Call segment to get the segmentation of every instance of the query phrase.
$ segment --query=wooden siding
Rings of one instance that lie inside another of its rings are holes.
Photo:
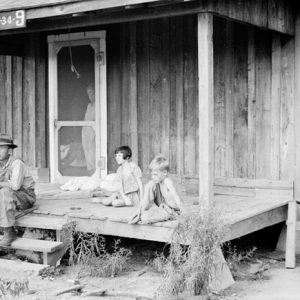
[[[116,166],[114,161],[113,150],[121,144],[133,145],[132,134],[132,111],[131,106],[135,104],[133,97],[137,97],[137,120],[138,144],[132,147],[138,149],[138,163],[145,172],[151,160],[156,154],[161,153],[170,158],[171,166],[171,172],[183,175],[195,176],[197,172],[198,142],[197,64],[196,18],[167,18],[156,20],[139,22],[113,26],[108,29],[107,36],[108,86],[108,101],[109,137],[108,158],[110,171],[115,170]]]
[[[134,156],[145,173],[150,161],[159,152],[170,158],[171,172],[183,176],[198,177],[198,123],[197,20],[195,15],[191,16],[142,21],[112,25],[102,28],[107,30],[108,153],[109,172],[116,170],[113,151],[120,144],[129,144],[134,150]],[[236,23],[224,19],[214,18],[214,33],[215,163],[215,176],[281,179],[293,179],[293,145],[294,131],[293,127],[294,75],[294,40],[285,36]],[[30,165],[40,167],[48,167],[47,114],[47,46],[45,37],[40,35],[26,36],[22,57],[0,56],[0,131],[11,132],[19,145],[17,152]]]
[[[47,128],[46,65],[45,39],[43,39],[38,35],[26,36],[27,43],[22,56],[0,56],[0,104],[1,108],[0,113],[0,132],[7,132],[13,136],[18,147],[15,151],[15,154],[23,158],[25,162],[34,167],[45,168],[47,165]]]
[[[215,173],[216,178],[221,176],[254,178],[287,179],[293,178],[293,155],[294,151],[293,138],[294,134],[293,125],[294,77],[294,39],[288,38],[275,33],[252,28],[220,19],[215,19],[215,46],[214,50],[215,68]],[[231,47],[228,43],[232,43]]]

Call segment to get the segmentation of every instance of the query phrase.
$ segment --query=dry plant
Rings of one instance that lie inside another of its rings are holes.
[[[182,216],[174,233],[170,247],[170,255],[165,259],[157,258],[155,264],[159,266],[163,271],[164,276],[163,281],[158,291],[159,296],[179,295],[180,293],[187,292],[196,295],[205,294],[209,292],[209,284],[216,267],[216,257],[218,252],[227,228],[224,221],[220,219],[220,213],[213,208],[200,208],[199,211],[189,215]]]
[[[111,251],[107,251],[105,239],[103,236],[93,233],[85,233],[76,230],[76,224],[73,224],[66,228],[66,235],[69,240],[69,264],[79,266],[78,277],[88,276],[97,277],[114,277],[120,274],[124,270],[126,269],[129,258],[132,254],[130,250],[122,247],[120,247],[120,240],[115,240]]]
[[[28,289],[28,284],[29,284],[28,280],[19,280],[21,281],[16,280],[0,279],[0,299],[7,299],[7,296],[18,297],[22,294],[26,292]]]
[[[239,274],[238,269],[239,264],[244,263],[248,263],[253,256],[257,249],[258,248],[254,247],[248,250],[243,251],[241,250],[237,250],[237,246],[232,246],[231,243],[227,243],[226,246],[226,253],[227,251],[226,260],[227,264],[231,272],[234,279],[237,279]]]

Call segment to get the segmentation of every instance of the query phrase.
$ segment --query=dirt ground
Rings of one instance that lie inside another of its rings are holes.
[[[217,300],[217,299],[230,300],[288,300],[292,299],[296,300],[300,299],[300,256],[297,260],[297,267],[294,269],[285,269],[284,264],[284,253],[262,249],[258,248],[252,257],[240,263],[237,263],[233,272],[236,280],[234,285],[222,292],[213,294],[205,299]],[[119,276],[114,278],[97,278],[85,277],[79,278],[79,283],[84,285],[83,291],[89,291],[102,288],[112,291],[120,291],[146,297],[138,299],[154,299],[162,280],[162,275],[158,273],[148,264],[157,248],[162,252],[164,247],[155,243],[149,243],[145,242],[131,248],[133,254],[128,269]],[[37,300],[64,299],[118,299],[122,300],[137,299],[136,297],[83,297],[79,294],[73,293],[69,293],[58,296],[53,296],[58,290],[73,286],[74,282],[77,278],[78,271],[78,267],[62,267],[62,274],[50,275],[43,279],[42,277],[23,272],[16,273],[12,270],[2,270],[0,265],[0,278],[13,279],[29,279],[29,292],[20,296],[19,299]],[[179,299],[191,299],[186,296]],[[203,297],[193,298],[194,299],[203,299]]]

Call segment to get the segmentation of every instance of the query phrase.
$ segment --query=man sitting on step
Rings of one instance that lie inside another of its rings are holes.
[[[25,210],[31,208],[35,202],[36,198],[34,190],[35,183],[33,179],[30,175],[27,167],[21,159],[17,158],[12,155],[13,149],[17,147],[13,142],[12,138],[9,135],[0,133],[0,227],[3,227],[4,235],[0,243],[0,247],[5,247],[10,246],[17,236],[13,226],[15,223],[15,215],[17,210]]]

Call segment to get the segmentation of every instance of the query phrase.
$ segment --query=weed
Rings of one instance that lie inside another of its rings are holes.
[[[166,265],[168,261],[168,259],[162,254],[164,253],[157,253],[156,251],[155,258],[151,260],[148,260],[146,263],[146,264],[153,268],[157,273],[164,273]]]
[[[73,224],[67,228],[67,234],[69,241],[69,264],[79,266],[78,277],[88,276],[97,277],[114,277],[118,275],[126,268],[128,260],[132,254],[130,250],[119,246],[121,240],[115,240],[111,251],[107,250],[105,239],[103,236],[93,233],[84,233],[76,230],[76,225]]]
[[[226,261],[234,279],[238,279],[240,275],[238,270],[239,264],[244,263],[249,263],[251,258],[252,258],[257,249],[256,247],[250,248],[252,249],[241,251],[243,250],[237,250],[237,246],[233,246],[229,243],[227,243],[226,246]]]
[[[28,280],[16,281],[18,280],[12,280],[0,279],[0,295],[1,299],[6,299],[6,296],[9,295],[15,297],[17,297],[21,295],[19,294],[25,293],[28,289]]]
[[[214,209],[202,208],[199,211],[189,215],[182,216],[174,233],[170,247],[170,255],[165,259],[159,258],[153,263],[163,269],[164,278],[157,294],[164,295],[178,295],[185,291],[191,292],[195,295],[199,295],[208,292],[210,282],[216,266],[216,257],[226,230],[225,223],[220,218],[220,213]]]

